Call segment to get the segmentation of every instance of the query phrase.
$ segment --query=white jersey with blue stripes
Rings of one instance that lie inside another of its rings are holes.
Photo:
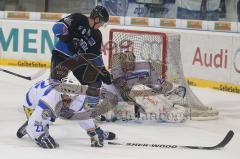
[[[47,133],[47,124],[48,126],[50,120],[53,119],[57,118],[57,116],[55,112],[55,107],[58,103],[62,101],[62,97],[60,92],[57,92],[54,88],[54,83],[47,79],[48,80],[44,80],[37,83],[32,87],[30,89],[26,95],[25,106],[34,110],[33,114],[30,116],[26,130],[28,134],[32,139],[36,139],[37,138],[44,133]],[[70,107],[68,108],[74,111],[79,111],[83,112],[85,111],[83,108],[84,101],[86,97],[85,95],[80,95],[75,97],[73,101],[70,103]],[[88,119],[90,120],[85,120],[81,122],[80,123],[81,127],[86,128],[84,129],[96,127],[93,119]]]
[[[58,93],[54,90],[53,89],[53,82],[50,81],[50,79],[45,79],[47,80],[43,80],[38,82],[32,86],[26,94],[24,102],[24,106],[29,108],[31,109],[35,109],[38,104],[40,98],[48,95],[49,92],[54,91],[56,93]]]

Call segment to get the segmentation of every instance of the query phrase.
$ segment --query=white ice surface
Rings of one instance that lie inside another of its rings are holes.
[[[202,145],[211,146],[216,144],[221,141],[230,128],[236,133],[232,140],[224,149],[211,151],[205,150],[169,149],[132,147],[120,146],[113,146],[105,144],[104,148],[91,148],[89,138],[76,122],[65,121],[58,119],[55,124],[50,126],[50,133],[60,145],[59,149],[49,150],[41,149],[26,136],[21,139],[16,138],[16,131],[26,119],[22,109],[22,104],[25,97],[25,94],[32,84],[39,80],[46,78],[49,73],[48,71],[42,76],[36,80],[29,81],[10,75],[0,71],[0,149],[0,159],[78,159],[116,159],[120,158],[129,159],[150,159],[154,158],[165,159],[240,159],[240,95],[217,91],[209,89],[193,88],[193,90],[203,103],[213,106],[220,111],[220,119],[212,121],[189,121],[179,124],[166,124],[154,122],[146,122],[145,124],[129,123],[106,123],[100,126],[116,133],[119,138],[114,141],[125,142],[150,143],[163,144],[192,145]],[[5,68],[25,75],[30,75],[37,71],[34,69],[8,67],[3,67]]]

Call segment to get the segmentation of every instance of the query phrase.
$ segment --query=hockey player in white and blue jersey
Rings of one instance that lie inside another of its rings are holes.
[[[64,93],[57,91],[57,87],[59,86],[59,82],[53,81],[48,79],[39,82],[32,87],[27,93],[24,105],[24,109],[28,119],[18,130],[17,135],[20,139],[27,133],[40,147],[47,148],[57,148],[58,145],[48,132],[49,126],[49,121],[54,121],[58,117],[69,120],[78,120],[81,127],[86,130],[91,139],[91,147],[102,147],[104,139],[115,139],[115,134],[111,132],[103,131],[95,122],[92,118],[92,114],[91,110],[84,108],[84,104],[86,95],[79,95],[72,97],[70,92],[65,93],[67,91],[64,87]],[[69,82],[69,79],[66,78],[65,81]]]

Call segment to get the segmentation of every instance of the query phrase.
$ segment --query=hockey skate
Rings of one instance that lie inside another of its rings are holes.
[[[98,136],[99,140],[103,142],[103,140],[114,140],[116,138],[116,134],[112,132],[106,131],[105,129],[105,131],[98,127],[97,129],[96,127],[96,132]]]
[[[91,147],[103,147],[104,146],[103,141],[104,141],[103,134],[102,136],[99,131],[99,136],[98,134],[97,134],[95,130],[93,131],[88,131],[87,133],[90,137],[91,143]]]
[[[26,121],[18,130],[16,135],[17,135],[18,138],[21,138],[27,134],[26,129],[25,129],[28,123],[28,121]]]
[[[91,138],[91,147],[103,147],[103,143],[100,143],[98,139],[97,135],[93,136]]]

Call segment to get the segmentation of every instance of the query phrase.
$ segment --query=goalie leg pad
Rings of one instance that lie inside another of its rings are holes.
[[[186,111],[184,107],[179,105],[174,105],[173,107],[167,108],[163,108],[163,109],[160,114],[160,121],[162,122],[175,123],[179,123],[183,122],[187,120],[187,115]]]
[[[172,102],[173,103],[179,103],[184,100],[186,93],[186,87],[182,86],[179,86],[170,91],[164,94],[165,98]]]

